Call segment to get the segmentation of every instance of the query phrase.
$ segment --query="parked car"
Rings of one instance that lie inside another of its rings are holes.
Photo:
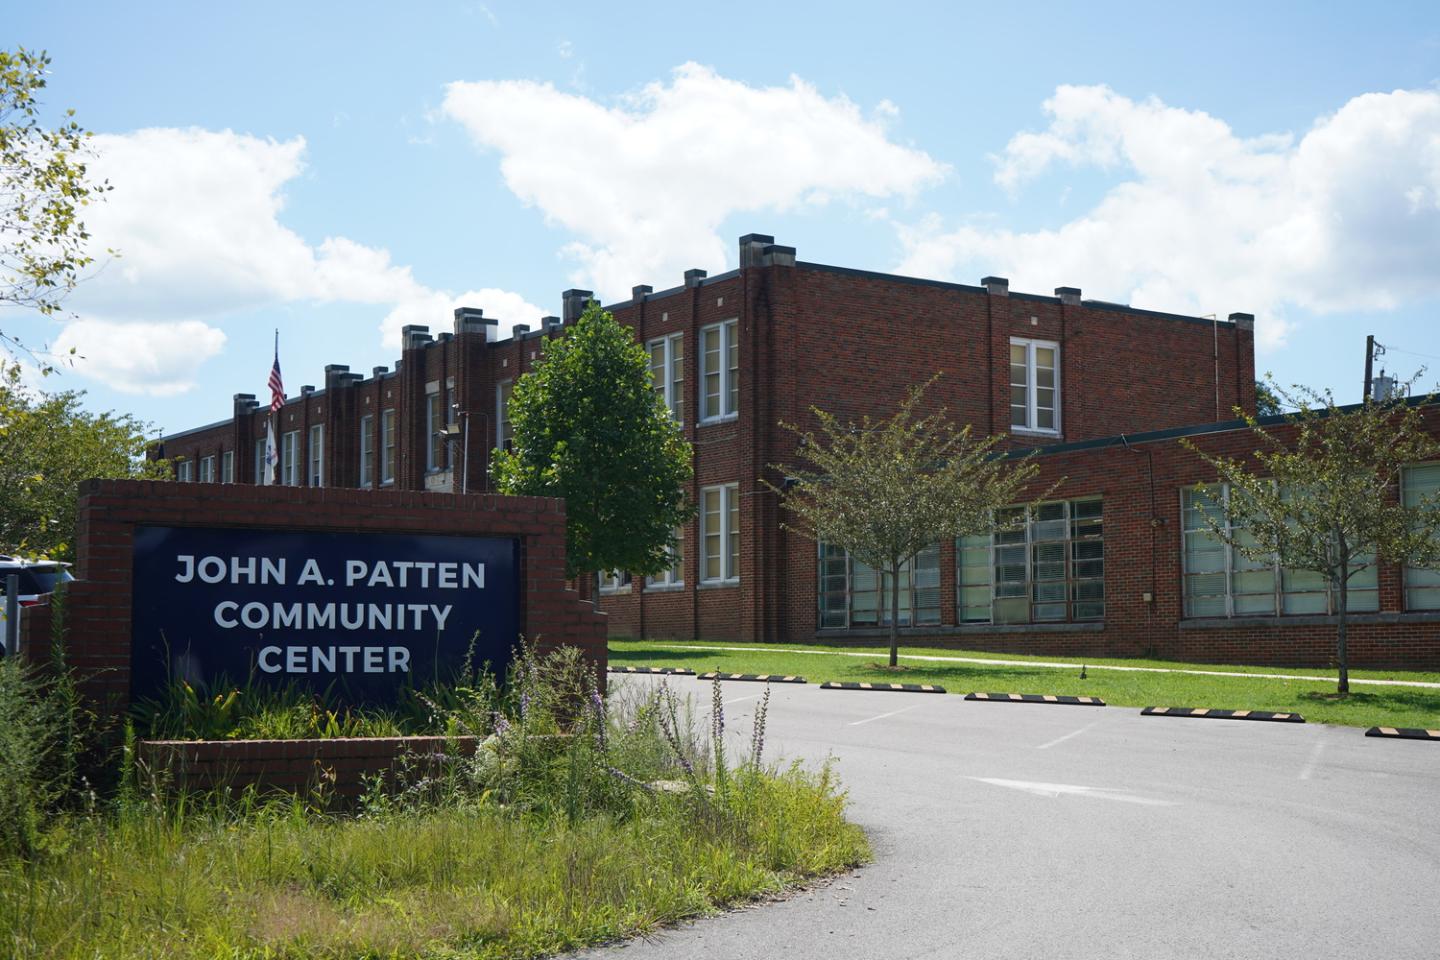
[[[18,588],[17,597],[21,609],[36,604],[45,596],[53,592],[57,584],[75,579],[69,571],[70,564],[47,560],[26,560],[0,554],[0,642],[6,637],[8,599],[7,592],[8,578],[12,575],[18,576]],[[10,652],[7,646],[4,652]]]

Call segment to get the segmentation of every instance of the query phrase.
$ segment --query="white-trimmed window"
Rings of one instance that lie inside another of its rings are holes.
[[[700,332],[702,356],[701,377],[703,390],[702,423],[738,416],[739,370],[738,343],[738,320],[732,320],[702,328]]]
[[[358,486],[362,488],[369,488],[373,485],[374,459],[374,418],[372,414],[360,418],[359,433],[359,471]]]
[[[1207,514],[1223,525],[1228,534],[1245,542],[1248,531],[1232,526],[1220,504],[1213,503],[1200,487],[1181,490],[1185,616],[1191,618],[1292,615],[1326,615],[1336,611],[1327,578],[1319,572],[1284,567],[1272,559],[1252,560],[1213,535],[1206,521]],[[1351,576],[1347,589],[1347,607],[1350,612],[1373,612],[1379,609],[1377,567],[1372,558],[1360,558],[1361,568]],[[1220,494],[1221,504],[1228,502],[1229,484],[1220,484],[1209,489]]]
[[[442,432],[445,424],[442,407],[443,398],[438,381],[427,388],[426,403],[426,422],[427,448],[426,468],[429,473],[445,469],[445,438]]]
[[[393,484],[395,480],[396,456],[395,411],[392,407],[381,412],[381,465],[380,480],[382,485]]]
[[[233,484],[235,481],[234,466],[234,451],[224,451],[221,455],[221,482],[227,484]]]
[[[1415,567],[1406,565],[1404,573],[1405,609],[1416,611],[1440,609],[1440,568]],[[1429,463],[1402,468],[1402,502],[1407,506],[1416,507],[1426,498],[1440,492],[1440,463]]]
[[[602,594],[630,593],[632,578],[630,572],[612,571],[601,572],[600,576],[599,589]]]
[[[308,481],[310,486],[319,487],[324,485],[324,424],[316,424],[309,427],[309,435],[308,460],[309,464]]]
[[[254,483],[259,486],[265,482],[266,465],[265,461],[267,444],[266,439],[262,438],[255,441],[254,456]]]
[[[1016,338],[1011,338],[1010,345],[1011,424],[1014,431],[1058,434],[1060,430],[1059,346],[1056,342]]]
[[[670,562],[669,568],[647,578],[647,587],[658,589],[683,586],[684,547],[683,534],[683,527],[676,527],[673,532],[674,541],[668,551]]]
[[[191,482],[193,479],[193,462],[186,459],[178,459],[175,464],[175,477],[178,482]]]
[[[1103,620],[1105,611],[1103,503],[1098,499],[1041,503],[1031,508],[1017,507],[998,512],[996,533],[957,540],[957,602],[961,623],[1034,623]]]
[[[199,463],[198,478],[199,482],[206,483],[215,483],[215,465],[216,459],[214,455],[209,455],[200,458]]]
[[[703,551],[700,578],[702,583],[712,584],[725,583],[739,583],[739,512],[738,483],[702,488],[701,530]]]
[[[286,432],[282,434],[280,465],[283,485],[299,485],[300,481],[299,430]]]
[[[648,345],[652,378],[655,391],[661,396],[677,424],[683,424],[683,373],[684,363],[683,334],[678,333],[651,341]]]
[[[512,439],[508,409],[513,387],[513,380],[505,380],[496,385],[496,448],[501,450],[508,451],[512,448]]]
[[[823,629],[889,626],[892,582],[888,572],[881,572],[853,558],[842,548],[822,543],[819,547],[819,625]],[[940,548],[936,545],[922,550],[913,560],[901,565],[899,588],[899,626],[940,624]]]

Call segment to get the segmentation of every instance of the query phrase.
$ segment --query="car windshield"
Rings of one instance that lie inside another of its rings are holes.
[[[46,594],[53,592],[57,583],[74,580],[68,569],[57,564],[26,567],[13,572],[19,575],[19,595]],[[10,571],[0,571],[0,596],[5,596],[5,585]]]

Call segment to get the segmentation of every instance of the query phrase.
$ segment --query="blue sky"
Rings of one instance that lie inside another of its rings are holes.
[[[1260,370],[1358,399],[1366,333],[1393,348],[1381,363],[1408,376],[1424,363],[1440,373],[1440,4],[1210,4],[1181,11],[1168,4],[794,4],[766,7],[509,3],[482,4],[29,4],[7,16],[7,43],[49,50],[55,63],[46,101],[55,113],[69,106],[96,135],[94,165],[115,188],[89,219],[98,243],[121,251],[75,293],[63,321],[3,312],[0,329],[83,355],[55,385],[87,389],[92,407],[131,411],[166,432],[227,417],[233,392],[263,393],[276,326],[288,390],[320,381],[327,362],[362,370],[395,361],[403,323],[447,329],[454,304],[478,305],[507,324],[559,312],[560,291],[578,285],[623,300],[632,285],[675,286],[684,268],[729,269],[738,235],[755,230],[797,247],[801,259],[969,282],[994,272],[1032,293],[1078,285],[1086,296],[1193,314],[1256,313]]]

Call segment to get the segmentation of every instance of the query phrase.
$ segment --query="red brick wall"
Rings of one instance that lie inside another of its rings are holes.
[[[77,537],[76,582],[68,586],[68,654],[94,698],[121,710],[129,699],[133,529],[138,525],[255,528],[333,532],[511,536],[520,538],[521,629],[541,650],[560,645],[577,645],[598,668],[604,681],[606,619],[564,586],[565,547],[563,502],[556,499],[320,488],[92,480],[81,485]],[[39,607],[27,611],[24,648],[37,656],[49,648],[48,618]]]

